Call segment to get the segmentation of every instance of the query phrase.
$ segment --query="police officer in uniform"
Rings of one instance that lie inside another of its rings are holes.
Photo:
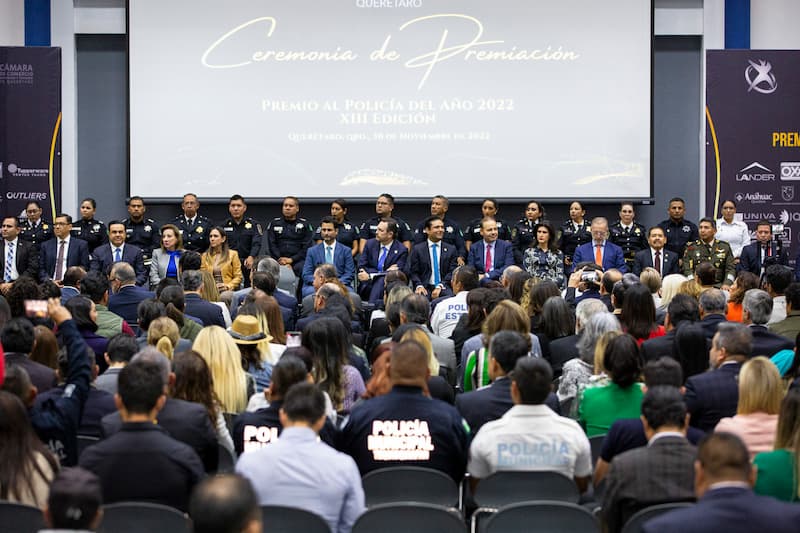
[[[523,218],[519,219],[514,225],[512,229],[512,241],[515,264],[522,266],[525,252],[530,247],[536,245],[536,226],[541,223],[548,223],[544,218],[545,214],[543,206],[537,201],[534,200],[527,203]]]
[[[715,239],[716,229],[715,221],[710,218],[702,218],[699,223],[699,239],[688,244],[683,257],[683,274],[691,280],[694,276],[694,271],[701,262],[709,262],[716,268],[715,281],[715,287],[719,288],[728,289],[732,286],[736,276],[735,261],[730,245],[726,242]]]
[[[480,241],[483,238],[480,232],[482,220],[486,217],[494,218],[497,225],[498,235],[498,239],[511,242],[512,238],[511,226],[505,221],[498,218],[497,213],[499,209],[499,205],[494,198],[485,198],[481,204],[482,216],[473,220],[464,228],[465,248],[468,251],[472,243]]]
[[[236,250],[242,262],[243,275],[245,287],[250,286],[250,274],[255,259],[259,254],[263,232],[260,224],[250,217],[244,217],[248,207],[245,200],[240,194],[234,194],[229,201],[229,213],[231,217],[226,220],[222,226],[230,249]]]
[[[585,218],[585,210],[580,201],[573,201],[569,207],[569,213],[570,219],[564,222],[559,228],[558,247],[564,254],[565,272],[571,271],[572,257],[577,247],[589,242],[592,240],[591,229],[591,222]]]
[[[99,246],[108,243],[108,231],[104,223],[94,218],[96,210],[96,200],[92,198],[86,198],[81,202],[80,209],[80,220],[73,227],[70,236],[81,239],[87,242],[90,253]]]
[[[629,202],[623,202],[620,207],[619,218],[610,228],[609,241],[622,248],[626,264],[628,265],[629,271],[633,271],[634,257],[637,252],[648,247],[647,235],[647,231],[645,227],[634,220],[635,214],[633,204]]]
[[[667,239],[666,248],[671,251],[675,252],[679,257],[683,257],[685,248],[688,243],[699,240],[699,236],[698,227],[693,223],[684,219],[685,209],[685,201],[679,197],[675,197],[670,200],[668,209],[669,219],[663,221],[658,224],[664,231]]]
[[[463,232],[459,224],[446,216],[449,206],[449,201],[444,195],[438,195],[432,198],[431,207],[431,216],[439,217],[443,220],[445,231],[444,236],[442,240],[454,247],[458,256],[457,261],[459,266],[464,266],[467,253]],[[426,218],[418,223],[414,231],[413,245],[415,245],[425,241],[428,237],[425,231]]]
[[[154,248],[160,247],[160,241],[159,224],[151,218],[144,217],[146,209],[143,200],[140,196],[133,196],[128,200],[127,207],[129,217],[122,220],[122,224],[126,227],[126,242],[139,247],[142,251],[145,266],[148,268],[151,262],[152,252]]]
[[[403,220],[393,215],[394,204],[395,204],[394,198],[391,194],[383,193],[376,199],[376,216],[362,222],[359,228],[360,250],[363,250],[367,240],[375,238],[378,224],[382,221],[392,218],[397,224],[398,232],[396,239],[401,242],[410,250],[413,239],[413,234],[409,225]]]
[[[192,193],[186,193],[183,198],[182,205],[183,214],[175,217],[172,222],[180,231],[182,238],[184,249],[202,253],[208,249],[209,245],[208,235],[209,231],[213,225],[210,219],[198,213],[199,203],[197,196]]]
[[[330,212],[337,230],[337,234],[336,241],[344,246],[351,249],[353,257],[358,253],[359,249],[360,232],[358,226],[350,221],[347,217],[348,207],[347,200],[338,198],[331,202]],[[318,244],[323,240],[321,234],[320,226],[314,230],[314,240]]]
[[[283,216],[274,218],[269,224],[263,238],[268,242],[268,253],[281,265],[292,269],[297,278],[301,278],[306,252],[312,243],[313,231],[312,225],[305,219],[297,216],[299,212],[299,200],[292,196],[288,196],[283,199],[282,210]]]
[[[37,250],[40,244],[54,237],[52,222],[42,219],[42,208],[38,201],[29,201],[26,206],[26,213],[27,219],[24,223],[20,224],[21,231],[18,237],[37,246]]]

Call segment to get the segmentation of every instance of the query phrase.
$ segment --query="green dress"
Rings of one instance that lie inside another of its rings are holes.
[[[798,487],[797,468],[793,452],[785,449],[781,449],[770,452],[764,452],[756,455],[753,462],[757,469],[757,478],[754,488],[754,492],[760,495],[770,496],[788,502],[798,501]]]
[[[639,418],[643,394],[640,382],[624,389],[612,382],[608,385],[586,388],[583,392],[578,411],[578,421],[586,431],[589,438],[607,433],[610,427],[616,420],[626,418]]]
[[[490,379],[488,369],[488,351],[484,346],[479,349],[472,351],[468,355],[464,368],[464,373],[462,386],[464,392],[469,392],[490,384]]]

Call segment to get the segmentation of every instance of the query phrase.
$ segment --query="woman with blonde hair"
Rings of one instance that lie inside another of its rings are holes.
[[[428,392],[431,397],[453,404],[455,400],[453,388],[447,382],[440,372],[440,364],[434,353],[430,338],[420,325],[414,324],[405,324],[396,330],[393,340],[397,339],[396,342],[412,341],[421,345],[428,355],[428,367],[430,374],[428,381]]]
[[[249,396],[252,392],[248,389],[255,388],[252,379],[248,381],[248,376],[242,367],[240,351],[231,337],[224,328],[215,325],[206,327],[199,333],[193,345],[193,349],[205,360],[211,371],[215,392],[224,411],[230,413],[239,413],[245,410]]]
[[[267,327],[263,330],[270,335],[274,344],[286,345],[286,336],[283,318],[280,306],[276,299],[262,291],[258,290],[254,290],[245,298],[245,303],[252,303],[260,308],[267,322]],[[278,353],[274,358],[280,358]]]
[[[175,321],[167,317],[161,317],[152,321],[147,331],[147,344],[154,347],[169,359],[172,360],[177,345],[180,339],[179,329]]]
[[[521,306],[510,300],[503,300],[490,312],[482,326],[482,333],[471,338],[466,341],[462,350],[462,358],[464,371],[462,384],[464,392],[474,390],[489,384],[488,361],[488,348],[492,335],[501,330],[508,330],[515,331],[531,341],[531,347],[530,354],[538,357],[542,356],[538,338],[531,333],[531,319]]]
[[[758,453],[772,450],[774,445],[781,401],[783,397],[783,388],[781,378],[776,366],[765,356],[757,356],[744,363],[738,377],[739,396],[736,416],[722,418],[715,428],[715,432],[727,432],[737,434],[747,447],[752,460]]]
[[[699,300],[699,297],[703,290],[701,286],[696,279],[687,280],[682,283],[681,284],[678,290],[678,293],[687,295],[695,299],[695,300]]]
[[[657,309],[665,311],[675,295],[679,293],[680,288],[683,282],[687,281],[686,277],[680,274],[671,274],[662,278],[661,283],[661,296],[659,308]]]
[[[781,404],[774,446],[774,450],[757,454],[752,463],[757,469],[757,475],[754,492],[761,495],[770,496],[784,501],[795,502],[799,500],[800,486],[800,388],[789,389]]]

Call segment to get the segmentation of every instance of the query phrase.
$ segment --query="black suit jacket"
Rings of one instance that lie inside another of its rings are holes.
[[[491,384],[478,390],[458,395],[454,404],[470,427],[470,433],[474,436],[481,427],[486,423],[499,418],[514,405],[510,393],[511,380],[507,377],[498,379]],[[544,403],[557,414],[561,414],[557,396],[551,392]]]
[[[430,283],[430,279],[433,274],[427,238],[424,242],[414,245],[411,251],[409,266],[410,279],[414,288],[422,286],[428,290],[435,288]],[[438,243],[439,269],[440,277],[442,285],[449,286],[451,282],[453,272],[458,265],[457,261],[459,256],[456,247],[441,241]]]
[[[133,268],[136,274],[136,285],[143,286],[147,281],[149,271],[145,270],[142,251],[139,247],[126,243],[123,247],[121,261],[130,264]],[[104,244],[95,249],[92,253],[92,258],[90,264],[90,270],[108,274],[114,262],[112,251],[112,246],[109,244]]]
[[[137,324],[138,319],[137,312],[137,308],[140,302],[146,299],[155,298],[155,293],[134,285],[127,285],[120,288],[119,292],[110,295],[108,307],[110,311],[120,316],[130,324]]]
[[[722,417],[731,417],[736,414],[738,402],[738,377],[741,367],[739,362],[724,364],[715,370],[692,376],[686,382],[686,391],[684,397],[690,417],[690,425],[706,432],[711,432]]]
[[[675,358],[673,351],[674,340],[678,329],[672,329],[662,336],[646,340],[641,344],[640,351],[641,356],[644,363],[657,360],[662,357],[671,357]]]
[[[679,258],[677,254],[664,248],[662,251],[662,269],[661,273],[662,277],[671,274],[676,274],[680,273],[679,264]],[[634,257],[633,273],[639,276],[645,268],[654,267],[650,246],[637,252]]]
[[[554,378],[560,376],[562,372],[562,368],[564,363],[579,356],[577,345],[578,340],[580,339],[580,335],[572,335],[553,340],[549,344],[549,361],[553,370],[553,374]]]
[[[225,328],[225,323],[223,314],[221,308],[213,303],[206,301],[197,294],[189,293],[185,293],[185,313],[198,318],[203,321],[204,326],[216,325]]]
[[[752,342],[751,357],[762,355],[767,357],[771,357],[781,350],[790,350],[794,348],[794,342],[780,335],[770,332],[765,326],[757,325],[753,325],[749,327],[752,334]]]
[[[19,276],[25,275],[37,280],[39,271],[39,256],[36,246],[27,241],[18,238],[16,247],[14,260]],[[0,239],[0,281],[2,281],[3,274],[5,270],[6,252],[6,239]]]
[[[5,352],[5,364],[9,365],[13,364],[25,369],[29,376],[32,384],[37,388],[38,392],[44,392],[54,388],[57,384],[56,374],[52,369],[30,359],[26,354],[14,352]]]
[[[755,242],[743,247],[740,257],[740,261],[737,267],[737,272],[748,271],[760,277],[762,267],[760,243]],[[788,258],[785,250],[778,254],[776,242],[770,242],[770,249],[771,257],[776,259],[776,264],[788,265]]]
[[[725,316],[718,314],[711,314],[706,316],[697,323],[704,330],[706,338],[710,341],[713,337],[717,330],[717,328],[720,323],[727,322],[727,320]]]
[[[58,255],[58,248],[59,238],[53,238],[41,244],[39,263],[39,280],[42,282],[52,279],[55,270],[56,262]],[[67,268],[74,266],[82,266],[88,273],[90,266],[88,244],[83,240],[70,236],[67,251],[67,259],[66,264]]]
[[[172,398],[168,398],[157,417],[157,425],[163,428],[171,437],[192,447],[201,459],[207,472],[216,472],[218,461],[218,448],[215,430],[211,423],[206,409],[201,404]],[[122,426],[122,421],[118,412],[102,417],[102,432],[106,438],[118,432]]]

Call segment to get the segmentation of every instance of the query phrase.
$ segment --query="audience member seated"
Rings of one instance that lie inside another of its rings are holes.
[[[49,327],[41,325],[34,326],[34,345],[29,355],[30,359],[45,366],[54,370],[57,368],[57,361],[59,349],[58,342],[56,336]],[[8,319],[2,321],[4,326]]]
[[[44,520],[48,527],[47,531],[94,531],[100,524],[103,514],[101,506],[103,503],[101,483],[97,476],[86,470],[76,467],[64,469],[56,476],[51,485],[46,508],[44,512]]]
[[[794,280],[794,274],[791,269],[787,266],[779,264],[773,264],[766,268],[764,279],[764,289],[773,300],[773,310],[767,325],[770,325],[779,322],[785,319],[787,315],[787,301],[785,296],[785,292],[790,283]]]
[[[773,307],[773,301],[767,292],[759,289],[750,289],[745,295],[743,302],[743,323],[749,326],[752,336],[751,357],[759,355],[770,357],[782,350],[791,350],[795,347],[793,341],[769,331],[766,326],[770,318]]]
[[[226,327],[222,309],[213,303],[204,299],[202,295],[204,290],[202,273],[197,270],[190,270],[181,272],[181,279],[185,295],[185,309],[186,313],[199,318],[203,321],[204,326],[216,325],[223,328]]]
[[[269,386],[272,369],[272,364],[265,360],[264,354],[259,350],[259,344],[268,337],[261,329],[258,319],[254,316],[242,315],[236,318],[228,331],[241,353],[243,368],[255,379],[255,393],[261,392]]]
[[[568,361],[580,357],[578,346],[582,337],[584,327],[590,317],[597,313],[607,313],[608,311],[604,303],[597,299],[586,299],[577,304],[575,308],[575,327],[574,334],[558,339],[552,340],[549,347],[550,357],[550,363],[556,378],[561,378],[563,370],[563,365]]]
[[[441,366],[446,369],[445,377],[451,385],[455,385],[456,381],[457,365],[458,365],[453,341],[449,339],[444,339],[433,334],[426,326],[430,313],[430,305],[426,297],[418,294],[412,294],[403,299],[400,306],[400,320],[401,324],[415,324],[422,325],[432,345],[434,353]]]
[[[800,332],[800,283],[792,283],[787,288],[785,293],[786,303],[786,318],[778,322],[771,323],[768,327],[771,332],[782,336],[790,340],[794,340]]]
[[[752,341],[751,328],[738,323],[726,322],[720,324],[713,338],[709,358],[712,371],[696,375],[687,379],[685,398],[690,416],[690,425],[706,432],[711,432],[722,418],[735,416],[738,402],[738,376],[743,362],[750,357]]]
[[[478,275],[473,267],[465,265],[457,268],[453,273],[452,285],[454,296],[440,300],[431,314],[430,320],[431,328],[434,334],[446,339],[450,338],[461,316],[468,312],[467,297],[470,291],[478,287]]]
[[[545,360],[523,356],[517,359],[511,378],[510,394],[514,404],[500,419],[487,422],[475,436],[470,446],[468,469],[473,487],[482,479],[498,471],[553,471],[575,480],[581,492],[587,489],[592,469],[589,441],[580,426],[573,420],[559,416],[544,404],[550,392],[553,371]],[[525,340],[517,336],[517,344]]]
[[[108,310],[122,317],[129,325],[137,323],[137,308],[140,302],[146,299],[155,297],[154,293],[136,285],[136,279],[134,269],[126,263],[115,263],[112,267],[109,277],[111,292],[109,297]]]
[[[687,295],[676,295],[669,304],[664,320],[665,335],[646,340],[640,344],[640,351],[644,362],[653,361],[666,357],[678,358],[675,352],[675,345],[678,329],[686,325],[693,324],[699,320],[699,309],[697,301]]]
[[[626,290],[622,308],[621,321],[624,331],[633,336],[639,345],[648,340],[664,336],[665,332],[664,326],[657,325],[655,304],[649,288],[640,283],[633,285]]]
[[[105,372],[97,377],[94,384],[98,389],[106,391],[113,395],[117,393],[117,382],[119,373],[130,361],[138,350],[138,344],[134,338],[121,333],[110,338],[104,356],[104,358],[108,366]]]
[[[159,294],[158,299],[165,307],[166,316],[173,320],[179,328],[179,335],[181,339],[185,339],[192,343],[202,329],[202,321],[184,314],[185,306],[185,294],[183,288],[177,285],[165,287]]]
[[[751,289],[759,288],[760,281],[757,275],[747,271],[740,271],[737,276],[728,295],[728,302],[727,311],[725,315],[728,321],[742,322],[742,316],[743,312],[742,303],[746,292]]]
[[[375,469],[394,466],[417,466],[439,470],[449,475],[458,483],[463,477],[467,457],[469,433],[466,423],[455,408],[445,403],[424,396],[423,391],[430,374],[427,363],[428,357],[423,347],[411,340],[399,344],[393,349],[390,362],[389,373],[393,388],[388,394],[370,399],[354,407],[342,434],[341,449],[353,457],[362,475]]]
[[[309,383],[297,383],[289,389],[279,413],[283,430],[280,438],[268,446],[243,454],[236,465],[236,471],[251,481],[258,498],[259,505],[277,505],[298,507],[319,515],[327,522],[332,532],[341,533],[349,532],[358,517],[365,511],[364,494],[358,469],[352,458],[330,447],[319,440],[319,432],[326,422],[324,394],[314,385]]]
[[[102,337],[109,338],[116,334],[123,332],[131,336],[136,336],[131,328],[122,317],[108,310],[109,288],[109,283],[107,275],[97,272],[89,272],[83,279],[81,283],[81,293],[92,301],[95,305],[96,319],[97,329],[96,334]]]
[[[774,443],[778,421],[778,414],[783,393],[783,385],[777,369],[767,357],[759,356],[745,362],[742,366],[738,380],[739,395],[736,416],[721,419],[713,431],[733,433],[740,437],[748,448],[751,459],[758,453],[772,450]]]
[[[565,338],[574,334],[575,330],[575,318],[569,306],[563,298],[559,296],[549,297],[545,303],[542,310],[542,320],[539,328],[536,334],[541,346],[542,356],[550,363],[553,357],[550,347],[551,342],[556,340]]]
[[[539,328],[542,320],[542,313],[545,302],[550,298],[556,296],[560,296],[561,292],[558,287],[553,281],[547,280],[538,281],[534,280],[529,285],[527,296],[523,295],[521,304],[526,311],[530,318],[530,328],[532,333],[538,333]]]
[[[646,392],[641,405],[643,428],[648,441],[647,446],[638,447],[616,456],[611,463],[602,500],[602,513],[607,529],[611,533],[619,532],[631,516],[641,509],[653,505],[694,500],[694,464],[696,449],[686,438],[687,417],[685,404],[678,388],[669,386],[656,386]]]
[[[708,340],[712,339],[720,323],[727,322],[725,317],[727,306],[725,293],[719,289],[714,289],[713,287],[703,291],[699,296],[698,302],[701,320],[700,323],[704,330]]]
[[[104,358],[108,342],[108,338],[97,335],[97,327],[96,319],[97,315],[95,305],[90,299],[83,295],[79,295],[72,298],[66,302],[65,306],[70,312],[87,346],[93,351],[95,358],[95,363],[99,366],[100,372],[106,371],[107,365]]]
[[[392,340],[395,344],[406,341],[413,341],[419,343],[425,350],[428,355],[428,364],[430,375],[427,384],[427,391],[432,398],[438,399],[446,402],[452,405],[455,401],[455,395],[453,387],[448,383],[447,378],[448,373],[447,369],[441,366],[434,353],[428,332],[420,324],[403,324],[394,331]],[[383,393],[388,393],[391,388],[387,370],[386,376],[387,390]],[[389,354],[385,355],[388,359]]]
[[[712,530],[732,533],[751,532],[754,527],[772,533],[796,532],[800,517],[800,507],[770,498],[754,494],[751,488],[755,480],[755,471],[750,463],[747,448],[737,436],[726,433],[715,433],[707,436],[700,444],[695,469],[695,495],[698,500],[696,505],[664,514],[645,523],[642,530],[646,533],[692,533]]]
[[[800,457],[800,389],[790,389],[783,399],[780,410],[774,446],[774,450],[760,453],[755,456],[753,463],[757,470],[757,475],[754,491],[758,494],[772,497],[785,501],[794,502],[798,501],[798,478],[798,457]]]
[[[192,494],[189,504],[189,514],[191,518],[194,533],[261,533],[263,529],[262,514],[257,497],[251,483],[244,477],[234,474],[222,474],[204,480],[198,484]]]
[[[256,346],[262,356],[262,360],[266,364],[274,365],[285,351],[286,335],[283,329],[283,325],[277,301],[272,297],[263,295],[263,298],[259,298],[257,302],[249,302],[240,307],[239,314],[255,317],[261,330],[265,333],[266,337],[260,341]],[[269,320],[267,312],[262,309],[262,304],[270,309],[274,315],[273,320]]]
[[[34,347],[35,338],[33,324],[27,318],[13,318],[7,322],[0,333],[0,342],[4,351],[6,365],[16,365],[25,370],[32,384],[39,393],[47,391],[57,384],[56,374],[54,370],[30,359],[29,355]]]
[[[238,414],[245,410],[249,398],[255,391],[255,380],[245,372],[242,367],[240,350],[226,330],[218,326],[210,326],[203,329],[197,337],[192,347],[206,362],[211,372],[215,394],[225,412]]]

